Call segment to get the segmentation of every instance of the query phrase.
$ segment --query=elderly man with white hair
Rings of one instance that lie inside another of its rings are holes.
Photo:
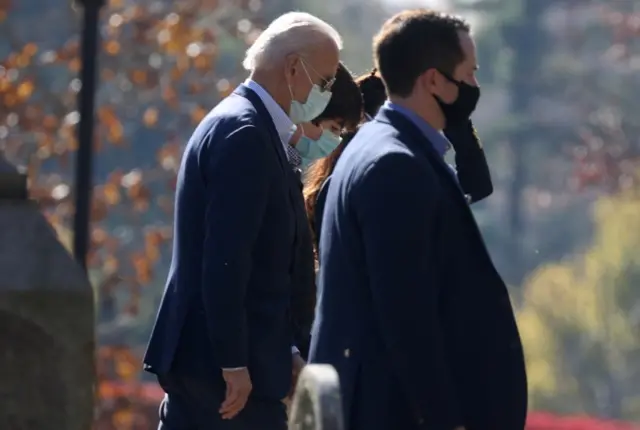
[[[293,272],[300,251],[312,253],[297,246],[303,232],[308,234],[306,221],[301,223],[296,215],[302,200],[298,180],[291,180],[298,156],[288,145],[296,124],[311,120],[321,113],[329,101],[342,43],[339,34],[328,24],[310,14],[291,12],[273,21],[248,50],[243,64],[250,73],[249,78],[209,113],[195,130],[185,150],[178,176],[175,204],[173,255],[166,286],[144,360],[144,369],[155,374],[166,395],[160,410],[160,429],[171,430],[281,430],[286,429],[286,412],[283,402],[297,373],[304,362],[297,356],[294,343]]]

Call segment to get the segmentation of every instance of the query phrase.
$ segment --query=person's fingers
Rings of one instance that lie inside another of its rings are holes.
[[[221,408],[221,414],[223,419],[231,419],[237,415],[245,406],[247,402],[249,394],[249,389],[245,390],[238,390],[234,392],[234,400],[228,404],[226,408]]]
[[[244,401],[234,405],[234,407],[227,412],[222,414],[222,418],[226,420],[234,418],[237,415],[243,410],[246,404],[246,398]]]
[[[242,381],[241,377],[239,381],[234,381],[230,378],[227,382],[226,398],[220,407],[219,412],[223,419],[231,419],[237,415],[245,406],[252,388],[252,387],[249,381]]]
[[[226,396],[224,402],[220,406],[219,413],[223,414],[231,410],[234,406],[240,399],[240,391],[232,384],[228,382],[227,385]]]

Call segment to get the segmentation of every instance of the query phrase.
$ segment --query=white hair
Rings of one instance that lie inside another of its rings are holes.
[[[339,51],[343,48],[342,38],[335,28],[324,21],[310,14],[302,12],[290,12],[282,15],[276,19],[262,32],[251,46],[247,49],[243,63],[243,67],[250,72],[260,68],[265,68],[272,64],[276,64],[290,54],[299,52],[332,39]]]

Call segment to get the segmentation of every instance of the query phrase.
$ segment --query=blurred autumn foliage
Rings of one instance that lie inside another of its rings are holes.
[[[156,425],[133,413],[141,378],[140,357],[150,320],[154,315],[169,261],[174,187],[183,145],[193,128],[219,99],[227,95],[245,76],[239,60],[259,30],[261,2],[256,0],[231,2],[220,0],[143,1],[109,0],[102,11],[100,27],[101,38],[96,116],[94,193],[91,214],[91,250],[88,259],[98,307],[98,350],[99,398],[96,429],[148,429]],[[72,193],[74,152],[78,147],[76,128],[80,118],[75,103],[81,84],[77,77],[80,67],[79,12],[71,7],[71,2],[48,0],[0,0],[0,143],[5,158],[28,171],[31,197],[39,201],[46,216],[68,246],[71,242],[70,222],[74,211]]]

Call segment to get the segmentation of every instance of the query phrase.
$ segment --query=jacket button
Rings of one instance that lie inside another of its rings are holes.
[[[349,358],[350,354],[350,349],[348,348],[344,350],[344,356],[347,358]]]

